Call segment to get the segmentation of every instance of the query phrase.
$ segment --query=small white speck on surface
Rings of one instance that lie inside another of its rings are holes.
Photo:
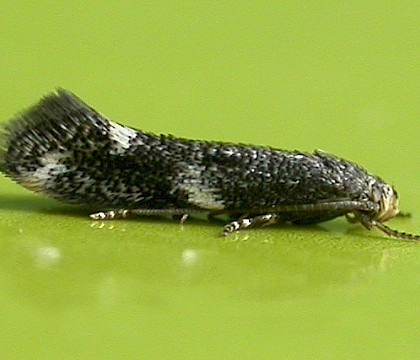
[[[42,269],[47,269],[52,267],[53,266],[58,264],[61,260],[62,256],[61,252],[57,247],[49,246],[41,246],[35,250],[33,255],[36,266]]]
[[[187,249],[182,252],[181,259],[182,264],[186,266],[190,266],[194,265],[199,261],[200,257],[199,253],[195,250],[191,249]]]

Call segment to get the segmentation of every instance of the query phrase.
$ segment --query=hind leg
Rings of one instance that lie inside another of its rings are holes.
[[[278,214],[262,214],[264,215],[259,215],[252,217],[247,217],[246,215],[242,217],[227,224],[224,228],[222,235],[225,236],[235,231],[246,229],[252,227],[263,226],[267,226],[275,224],[280,221]]]

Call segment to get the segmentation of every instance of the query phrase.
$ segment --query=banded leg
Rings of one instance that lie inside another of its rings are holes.
[[[131,216],[131,211],[126,209],[120,209],[118,210],[113,210],[102,212],[93,213],[89,215],[91,219],[98,220],[104,220],[119,219],[129,217]]]
[[[182,223],[187,219],[190,214],[197,214],[209,212],[208,211],[192,209],[119,209],[117,210],[103,211],[90,214],[90,218],[97,220],[108,220],[126,218],[132,216],[142,216],[140,215],[149,216],[168,216],[179,217],[178,220]]]
[[[226,236],[233,232],[257,226],[267,226],[275,224],[280,220],[277,214],[263,214],[265,215],[260,215],[252,217],[247,217],[245,216],[238,219],[227,224],[224,229],[221,235]]]

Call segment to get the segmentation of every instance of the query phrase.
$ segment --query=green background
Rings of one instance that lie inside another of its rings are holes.
[[[29,192],[1,176],[0,181],[0,359],[165,359],[188,358],[345,359],[413,359],[418,357],[420,268],[419,243],[391,239],[376,230],[369,231],[340,219],[312,227],[275,227],[245,232],[225,238],[218,237],[222,225],[198,219],[180,225],[168,219],[138,219],[92,224],[86,213]],[[0,118],[2,122],[58,86],[71,90],[113,120],[156,133],[170,133],[185,137],[269,145],[280,148],[312,151],[316,147],[352,160],[397,186],[402,208],[415,214],[411,219],[391,219],[389,226],[412,233],[420,233],[419,174],[419,9],[419,1],[327,1],[323,2],[271,1],[66,1],[3,1],[0,9],[1,97]]]

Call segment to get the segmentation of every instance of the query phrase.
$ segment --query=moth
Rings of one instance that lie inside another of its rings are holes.
[[[157,135],[128,127],[109,120],[69,91],[58,89],[16,116],[3,126],[3,133],[0,143],[0,171],[26,188],[67,203],[85,206],[95,211],[89,216],[96,220],[123,218],[133,215],[171,215],[183,222],[189,215],[206,214],[210,217],[224,215],[230,219],[223,231],[224,235],[243,229],[285,222],[297,224],[315,224],[343,216],[353,223],[359,223],[368,229],[375,227],[392,237],[418,241],[420,237],[391,229],[383,223],[399,214],[398,195],[394,188],[354,163],[318,150],[311,153],[281,150],[268,147],[209,141],[190,140],[167,135]]]

